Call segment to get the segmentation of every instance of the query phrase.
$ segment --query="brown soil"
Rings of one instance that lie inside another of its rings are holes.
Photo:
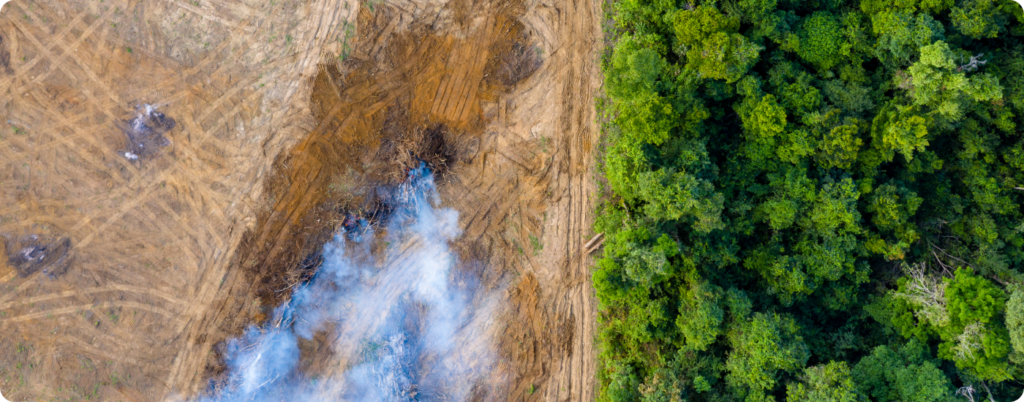
[[[594,400],[593,300],[585,242],[591,237],[592,149],[597,140],[592,95],[600,81],[596,59],[600,45],[599,2],[540,3],[496,0],[394,1],[359,4],[352,0],[276,1],[15,1],[0,17],[0,162],[0,232],[6,240],[0,257],[0,389],[9,400],[65,399],[158,400],[187,398],[205,389],[223,368],[217,345],[265,317],[315,265],[309,258],[349,212],[373,217],[384,203],[371,189],[401,180],[405,169],[423,159],[438,171],[442,201],[459,211],[464,234],[454,246],[466,261],[476,262],[490,287],[504,290],[494,336],[500,359],[487,394],[510,400]],[[142,104],[151,104],[175,123],[159,133],[168,143],[136,160],[123,156],[136,139],[125,132]],[[64,252],[28,265],[14,256],[28,244]],[[315,356],[325,353],[322,337],[303,344],[304,352]],[[313,358],[305,366],[319,371],[326,360]]]

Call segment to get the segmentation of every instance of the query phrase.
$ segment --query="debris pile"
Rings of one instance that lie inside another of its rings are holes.
[[[134,161],[154,155],[163,147],[167,146],[171,142],[163,135],[176,126],[175,120],[158,111],[156,107],[148,104],[138,107],[139,111],[132,119],[125,121],[121,129],[127,138],[127,144],[123,154],[127,159]]]
[[[71,262],[71,240],[66,237],[59,237],[51,238],[34,234],[29,234],[16,239],[5,238],[8,264],[16,270],[19,276],[26,277],[42,269],[43,273],[52,278],[62,275],[66,272]]]

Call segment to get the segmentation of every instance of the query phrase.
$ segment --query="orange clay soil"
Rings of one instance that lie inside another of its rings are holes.
[[[487,287],[501,293],[493,331],[498,360],[483,398],[515,400],[593,400],[595,391],[594,302],[586,243],[591,236],[594,152],[598,137],[592,96],[599,86],[600,10],[598,2],[438,1],[393,1],[366,3],[340,0],[288,1],[14,1],[0,13],[0,259],[0,389],[10,400],[71,399],[148,401],[190,399],[223,373],[222,344],[248,325],[260,323],[310,271],[311,260],[347,211],[372,216],[380,205],[372,188],[399,181],[415,155],[436,166],[442,203],[459,211],[463,234],[453,245],[463,261],[475,264]],[[125,157],[132,121],[147,103],[175,123],[165,134],[168,143],[152,154]],[[304,368],[311,371],[335,371],[322,335],[302,344]],[[21,254],[38,249],[55,255],[29,262]]]

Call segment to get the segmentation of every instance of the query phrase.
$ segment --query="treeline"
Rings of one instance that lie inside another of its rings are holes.
[[[601,159],[605,192],[595,229],[606,234],[605,250],[592,275],[600,304],[600,396],[605,401],[875,401],[1015,400],[1024,390],[1024,213],[1024,13],[1012,0],[615,0],[606,6],[613,45],[603,60],[606,98],[601,101],[606,142]]]

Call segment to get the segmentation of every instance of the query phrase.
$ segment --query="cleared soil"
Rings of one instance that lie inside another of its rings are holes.
[[[593,151],[598,139],[592,96],[599,86],[600,6],[595,1],[391,1],[360,4],[354,1],[39,1],[15,0],[0,13],[0,159],[0,257],[0,386],[8,400],[173,400],[193,398],[223,373],[220,346],[248,325],[259,323],[309,274],[311,256],[348,213],[372,217],[380,210],[373,186],[395,182],[418,157],[436,167],[442,201],[459,211],[463,234],[454,246],[465,261],[480,265],[486,285],[503,293],[493,335],[500,357],[487,394],[510,400],[593,400],[595,391],[594,300],[589,280],[590,258],[583,245],[592,237]],[[303,349],[309,370],[329,370],[325,358],[316,338]],[[165,118],[146,113],[144,104],[154,105]]]

